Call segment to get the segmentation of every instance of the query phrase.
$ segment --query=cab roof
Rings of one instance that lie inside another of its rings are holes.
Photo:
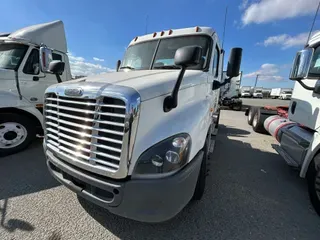
[[[317,32],[313,35],[311,37],[308,43],[308,45],[312,47],[320,44],[320,31]]]
[[[29,43],[37,45],[45,44],[46,46],[65,53],[67,52],[67,46],[65,33],[64,26],[63,22],[59,20],[56,21],[34,25],[23,28],[9,34],[1,34],[1,41],[15,41],[27,44]]]
[[[173,29],[167,30],[159,32],[155,32],[150,34],[135,37],[130,43],[129,46],[142,42],[146,41],[159,39],[164,38],[181,36],[188,35],[207,35],[211,37],[215,34],[215,30],[210,27],[189,27],[191,28]]]

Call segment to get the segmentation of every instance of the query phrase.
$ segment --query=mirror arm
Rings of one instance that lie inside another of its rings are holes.
[[[297,80],[301,86],[307,90],[314,91],[315,88],[313,87],[311,87],[303,83],[301,79],[299,80]]]
[[[57,79],[58,83],[61,83],[62,81],[59,74],[56,73],[55,75]]]
[[[168,112],[172,110],[172,109],[177,107],[178,103],[178,94],[181,83],[186,69],[187,68],[183,66],[180,71],[179,74],[178,78],[176,82],[173,90],[171,95],[166,97],[164,100],[163,107],[164,112]]]
[[[228,78],[227,78],[224,82],[220,84],[220,87],[226,85],[226,84],[231,82],[231,77],[230,77]]]

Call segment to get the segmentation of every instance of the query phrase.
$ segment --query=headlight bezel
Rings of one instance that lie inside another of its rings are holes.
[[[180,133],[169,137],[155,144],[143,152],[140,156],[135,164],[132,174],[132,178],[163,178],[174,174],[186,165],[189,159],[191,148],[192,141],[190,135],[187,133]],[[170,151],[174,151],[172,152],[178,153],[180,161],[175,163],[169,162],[166,158],[166,154]],[[180,139],[182,138],[187,142],[181,145],[175,144],[177,146],[174,146],[174,140]],[[163,159],[163,165],[160,164],[159,157]],[[156,160],[157,157],[156,165],[152,163],[152,159]]]

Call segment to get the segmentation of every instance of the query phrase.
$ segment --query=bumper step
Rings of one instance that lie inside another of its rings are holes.
[[[280,156],[282,156],[286,163],[290,166],[295,167],[293,168],[297,168],[299,167],[298,163],[297,163],[283,150],[280,146],[276,144],[272,144],[273,149],[274,149],[278,152]]]

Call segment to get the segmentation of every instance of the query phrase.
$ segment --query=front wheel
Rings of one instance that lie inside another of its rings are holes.
[[[313,206],[315,210],[318,214],[320,217],[320,154],[318,154],[310,164],[309,169],[307,174],[308,188],[310,199]]]
[[[0,114],[0,156],[4,156],[19,152],[27,147],[36,136],[36,129],[35,124],[32,120],[25,116],[12,113],[5,114]]]
[[[249,125],[252,125],[253,119],[254,116],[256,111],[257,111],[257,108],[255,107],[250,107],[249,110],[247,118],[247,121]]]

